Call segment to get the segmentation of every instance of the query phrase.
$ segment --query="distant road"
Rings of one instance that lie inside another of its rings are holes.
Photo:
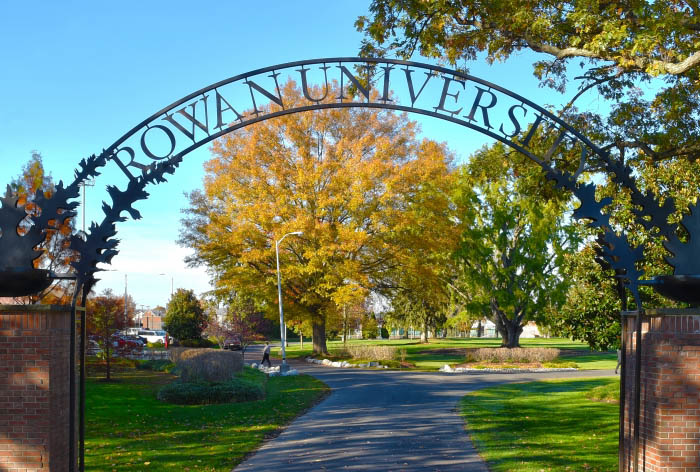
[[[612,376],[614,371],[592,371],[514,374],[454,374],[329,368],[294,360],[292,365],[302,373],[314,376],[330,386],[333,394],[291,424],[281,435],[265,443],[256,454],[234,469],[238,472],[251,471],[462,471],[488,472],[487,468],[474,449],[457,410],[459,400],[468,392],[504,383],[566,378]],[[247,352],[246,361],[260,362],[262,347],[254,346]],[[273,366],[281,362],[273,359]]]

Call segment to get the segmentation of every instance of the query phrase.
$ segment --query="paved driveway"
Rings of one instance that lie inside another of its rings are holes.
[[[237,467],[234,471],[387,471],[473,471],[484,472],[488,470],[474,449],[456,410],[459,401],[466,392],[502,383],[558,378],[568,378],[613,375],[613,371],[531,374],[493,374],[473,375],[330,368],[300,362],[292,364],[301,372],[312,375],[332,387],[331,395],[304,415],[296,420],[279,436],[267,442],[251,457]],[[251,353],[250,359],[257,361],[258,354]]]

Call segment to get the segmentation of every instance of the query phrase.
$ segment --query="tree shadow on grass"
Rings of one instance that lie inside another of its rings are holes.
[[[509,385],[476,392],[466,397],[462,405],[471,436],[494,470],[568,470],[609,470],[616,464],[617,450],[617,406],[590,402],[582,393],[609,381],[601,379],[558,382],[543,382]]]

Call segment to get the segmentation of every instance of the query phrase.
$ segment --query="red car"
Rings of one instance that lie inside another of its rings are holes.
[[[144,345],[143,341],[139,338],[134,336],[122,335],[118,335],[114,334],[111,338],[113,346],[119,350],[137,351],[141,351]]]

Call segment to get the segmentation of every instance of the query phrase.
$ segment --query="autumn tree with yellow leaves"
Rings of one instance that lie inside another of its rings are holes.
[[[411,262],[406,271],[421,267],[411,256],[411,243],[420,236],[422,243],[444,240],[454,222],[444,218],[444,198],[436,209],[425,190],[430,188],[433,195],[440,196],[450,177],[450,155],[444,146],[429,140],[416,139],[417,125],[404,115],[370,108],[344,108],[292,114],[255,124],[215,141],[212,148],[213,158],[205,164],[206,173],[203,190],[190,193],[180,243],[195,250],[189,263],[207,266],[219,292],[244,292],[264,301],[270,315],[277,313],[275,242],[287,233],[301,231],[303,235],[287,237],[279,247],[285,319],[312,322],[314,353],[326,353],[326,317],[366,296],[369,290],[391,290],[397,269],[405,262]],[[283,86],[282,95],[289,105],[303,100],[303,94],[292,81]],[[329,86],[327,100],[339,94],[337,83]],[[322,96],[326,90],[312,90],[313,96]]]

